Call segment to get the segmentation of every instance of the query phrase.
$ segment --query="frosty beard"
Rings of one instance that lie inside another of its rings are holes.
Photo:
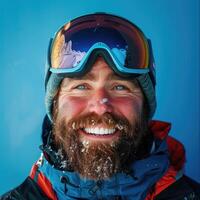
[[[114,174],[122,171],[126,171],[132,162],[137,159],[138,150],[147,134],[147,121],[144,115],[143,111],[140,116],[139,115],[132,126],[127,119],[112,114],[106,113],[100,117],[96,113],[91,113],[87,115],[71,119],[68,123],[64,118],[60,119],[55,117],[55,121],[53,129],[55,140],[55,145],[64,152],[64,157],[67,161],[73,170],[77,172],[84,178],[96,180],[100,180],[110,178]],[[119,133],[119,137],[116,141],[109,142],[82,140],[80,138],[79,130],[92,125],[97,125],[102,124],[106,127],[118,129]]]

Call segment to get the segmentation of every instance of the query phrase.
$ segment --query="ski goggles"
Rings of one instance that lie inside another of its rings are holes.
[[[150,69],[151,52],[150,41],[137,26],[123,18],[114,15],[106,14],[97,14],[92,14],[79,17],[62,26],[56,34],[50,45],[49,60],[51,73],[62,74],[72,74],[84,73],[88,60],[94,51],[100,50],[105,52],[112,60],[114,64],[113,67],[119,74],[141,74],[148,73]]]

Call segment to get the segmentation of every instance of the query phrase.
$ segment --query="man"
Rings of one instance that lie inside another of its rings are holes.
[[[54,200],[71,199],[132,199],[136,200],[163,199],[167,200],[200,199],[200,185],[183,174],[183,169],[185,158],[183,145],[168,135],[170,124],[165,122],[151,120],[156,108],[155,89],[155,72],[152,48],[150,42],[138,27],[125,19],[112,15],[101,13],[96,14],[86,15],[75,19],[63,26],[57,33],[50,45],[48,58],[49,66],[46,71],[46,103],[47,115],[44,120],[42,137],[43,143],[41,147],[42,153],[41,157],[33,167],[29,177],[20,186],[4,195],[1,199],[50,199]]]

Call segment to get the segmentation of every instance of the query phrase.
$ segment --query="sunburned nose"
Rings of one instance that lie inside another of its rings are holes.
[[[103,115],[104,113],[108,113],[112,112],[112,109],[111,100],[109,96],[104,89],[101,89],[97,91],[96,92],[91,98],[88,103],[88,107],[90,112],[93,112],[99,115]]]

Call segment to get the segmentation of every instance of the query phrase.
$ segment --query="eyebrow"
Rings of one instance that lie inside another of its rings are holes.
[[[95,81],[96,79],[94,75],[95,74],[88,73],[82,76],[74,77],[70,79],[74,80],[88,80]]]
[[[139,85],[135,78],[133,77],[124,77],[120,76],[115,73],[113,73],[109,75],[108,81],[117,81],[130,82],[136,86],[137,87],[139,87]],[[68,80],[66,84],[66,82],[62,82],[62,87],[64,87],[70,83],[68,82],[72,83],[72,81],[83,81],[81,80],[85,81],[83,80],[89,81],[87,80],[92,81],[96,81],[96,79],[95,75],[91,73],[89,73],[85,74],[86,75],[75,77],[69,79],[71,79],[70,81]]]

